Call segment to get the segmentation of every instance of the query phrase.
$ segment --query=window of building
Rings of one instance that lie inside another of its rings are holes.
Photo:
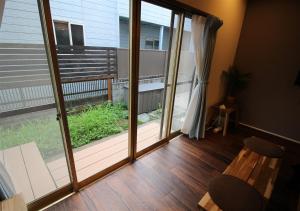
[[[55,20],[54,24],[55,28],[55,32],[57,45],[70,45],[70,41],[69,30],[68,23],[66,22],[56,22]]]
[[[148,40],[145,40],[145,48],[148,49],[159,49],[159,40],[150,39],[146,39]]]
[[[73,45],[82,46],[84,46],[84,42],[83,27],[82,25],[71,24],[71,28],[72,40]]]
[[[84,46],[84,42],[83,27],[82,25],[74,24],[70,24],[70,26],[68,22],[57,21],[54,21],[55,33],[56,37],[56,41],[57,45],[69,45],[80,46]],[[71,37],[70,35],[71,33]]]

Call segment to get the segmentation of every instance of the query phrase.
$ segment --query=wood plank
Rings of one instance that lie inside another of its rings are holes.
[[[27,172],[23,158],[20,147],[18,146],[4,150],[4,159],[5,167],[9,173],[10,175],[16,191],[17,193],[21,193],[24,197],[25,202],[29,202],[34,200],[35,198],[33,193],[32,188]]]
[[[105,54],[95,54],[91,55],[79,54],[67,54],[69,55],[63,54],[58,54],[58,58],[59,60],[62,59],[93,59],[91,58],[96,59],[101,59],[99,58],[106,59],[107,57],[107,55]]]
[[[31,182],[32,188],[35,198],[38,198],[43,196],[55,190],[57,188],[56,187],[49,172],[39,151],[35,143],[33,142],[32,142],[27,144],[21,145],[21,149],[26,168]]]
[[[82,64],[87,63],[104,63],[102,62],[106,61],[104,57],[104,59],[92,58],[87,58],[85,59],[58,59],[59,63],[70,64],[78,63]],[[117,61],[114,60],[110,62],[112,62],[112,63]]]
[[[58,211],[63,210],[99,210],[113,206],[114,210],[120,210],[124,209],[124,204],[128,209],[143,208],[139,210],[169,210],[198,210],[197,205],[203,193],[207,192],[207,187],[211,178],[222,173],[228,164],[237,156],[243,145],[242,140],[250,135],[239,132],[223,137],[219,134],[212,134],[208,133],[205,140],[201,141],[191,140],[184,136],[181,136],[172,140],[166,145],[146,155],[139,158],[134,164],[125,166],[117,171],[88,186],[82,191],[60,202],[47,210],[54,210]],[[282,178],[276,182],[278,185],[273,192],[273,196],[279,200],[271,200],[269,204],[271,208],[284,210],[289,206],[292,210],[296,210],[292,203],[294,198],[298,199],[298,194],[285,188],[286,170],[290,169],[291,164],[298,163],[300,148],[297,144],[293,144],[290,151],[287,153],[280,171],[278,175]],[[203,184],[205,188],[199,186],[199,190],[191,189],[189,185],[184,185],[194,181],[195,177]],[[185,177],[184,182],[177,177],[171,170],[177,168],[191,177]],[[103,184],[108,184],[116,194],[107,194],[107,189],[102,187]],[[107,202],[122,200],[122,202],[111,205]],[[87,203],[90,207],[81,207]],[[216,166],[216,159],[221,163]],[[224,166],[223,171],[218,168]],[[83,194],[84,190],[90,194]]]
[[[93,67],[97,68],[98,67],[107,67],[105,68],[109,69],[108,66],[109,68],[109,63],[98,61],[100,62],[94,63],[77,63],[79,62],[75,63],[59,63],[59,67],[60,69],[65,68],[80,68]]]
[[[0,211],[27,211],[27,207],[22,195],[20,194],[18,194],[11,198],[0,202]]]
[[[91,168],[95,168],[92,166],[96,163],[100,163],[110,157],[116,157],[116,161],[119,153],[119,157],[123,158],[124,150],[127,150],[128,146],[128,132],[116,135],[109,137],[101,142],[90,146],[87,146],[83,149],[74,153],[74,157],[77,171],[88,168],[91,164]],[[138,132],[138,146],[140,146],[139,150],[143,149],[157,142],[158,140],[158,135],[153,135],[153,130],[159,130],[159,123],[155,121],[140,126]],[[57,185],[60,185],[64,180],[68,180],[69,174],[68,176],[67,166],[64,158],[62,158],[57,160],[47,163],[47,165]]]
[[[36,70],[25,70],[21,71],[19,70],[3,71],[1,73],[1,78],[14,77],[21,76],[21,77],[29,75],[29,76],[36,75],[48,75],[46,76],[50,77],[49,72],[49,70],[47,69],[38,69]]]
[[[77,172],[78,176],[78,180],[81,181],[103,170],[124,159],[128,157],[128,151],[129,150],[125,149],[102,160],[92,164],[87,167],[82,169]]]
[[[114,75],[100,75],[96,76],[80,76],[75,78],[69,77],[65,77],[61,80],[63,84],[64,83],[69,83],[80,82],[89,81],[100,80],[107,79],[109,77],[114,77]]]
[[[30,65],[35,66],[33,65],[44,64],[42,65],[48,64],[47,61],[47,59],[36,59],[38,58],[30,59],[17,59],[18,57],[15,58],[12,56],[11,55],[9,60],[0,60],[0,66],[5,66],[12,65],[16,66],[17,65]],[[8,56],[7,54],[6,56]]]
[[[223,173],[237,177],[245,181],[251,185],[267,199],[270,199],[274,184],[274,178],[276,178],[279,170],[278,158],[271,158],[264,156],[258,154],[246,148],[243,148],[238,155],[225,170]],[[214,203],[210,197],[208,193],[200,200],[198,205],[202,208],[206,210],[220,210]]]
[[[20,65],[24,64],[25,65],[34,64],[38,64],[43,63],[43,64],[47,63],[47,56],[45,55],[0,55],[0,65],[12,65],[10,64]]]
[[[48,64],[43,62],[36,64],[20,65],[13,64],[11,65],[1,66],[0,72],[1,71],[13,71],[20,70],[18,71],[27,70],[37,70],[41,69],[45,70],[48,69]]]
[[[5,55],[12,54],[10,55],[23,54],[31,54],[40,55],[44,55],[46,54],[45,49],[39,48],[14,48],[16,49],[8,48],[0,48],[0,54]]]
[[[0,48],[15,48],[17,49],[22,48],[20,49],[25,48],[43,48],[41,49],[45,48],[43,44],[25,44],[9,43],[0,43]]]

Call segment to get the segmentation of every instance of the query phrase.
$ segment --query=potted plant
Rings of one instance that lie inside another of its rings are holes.
[[[251,75],[250,73],[243,73],[238,70],[235,66],[231,66],[227,71],[223,71],[222,75],[224,79],[225,85],[225,102],[231,105],[235,103],[238,92],[245,88],[246,88],[247,85],[250,79]]]

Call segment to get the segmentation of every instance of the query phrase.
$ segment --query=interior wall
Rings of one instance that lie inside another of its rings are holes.
[[[219,29],[216,42],[212,63],[211,72],[209,80],[207,97],[208,96],[207,107],[220,102],[223,95],[223,88],[221,82],[221,74],[223,70],[227,70],[229,66],[233,64],[236,51],[243,22],[245,12],[246,8],[247,0],[228,0],[224,1],[216,0],[205,0],[201,1],[197,0],[177,0],[180,2],[196,8],[202,11],[216,16],[223,20],[223,26]]]
[[[300,87],[294,85],[298,71],[300,71],[300,44],[299,40],[300,36],[300,2],[297,0],[249,0],[248,5],[235,62],[238,68],[243,72],[248,72],[252,73],[251,80],[246,90],[242,92],[240,97],[241,103],[241,120],[242,122],[267,131],[296,140],[300,142]]]

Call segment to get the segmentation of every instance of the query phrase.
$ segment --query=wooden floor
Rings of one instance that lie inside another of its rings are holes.
[[[209,182],[211,178],[222,173],[226,167],[241,150],[243,138],[251,135],[255,135],[264,137],[264,135],[243,129],[230,134],[225,137],[213,134],[208,134],[206,139],[201,141],[193,141],[183,136],[176,138],[166,145],[138,159],[134,164],[126,166],[80,191],[80,192],[52,206],[47,210],[154,210],[198,210],[197,204],[206,191]],[[287,147],[287,155],[283,160],[282,166],[269,204],[267,210],[296,210],[296,200],[298,195],[289,186],[289,179],[291,175],[291,164],[299,163],[299,159],[300,146],[275,139],[270,139]]]
[[[128,157],[128,133],[126,132],[124,133],[115,135],[89,145],[84,146],[84,148],[74,152],[74,156],[75,164],[78,180],[81,181],[118,162]],[[137,137],[137,150],[139,151],[159,141],[160,123],[159,121],[153,121],[142,125],[138,128]],[[53,161],[46,164],[58,188],[69,183],[69,175],[67,165],[64,157]]]

